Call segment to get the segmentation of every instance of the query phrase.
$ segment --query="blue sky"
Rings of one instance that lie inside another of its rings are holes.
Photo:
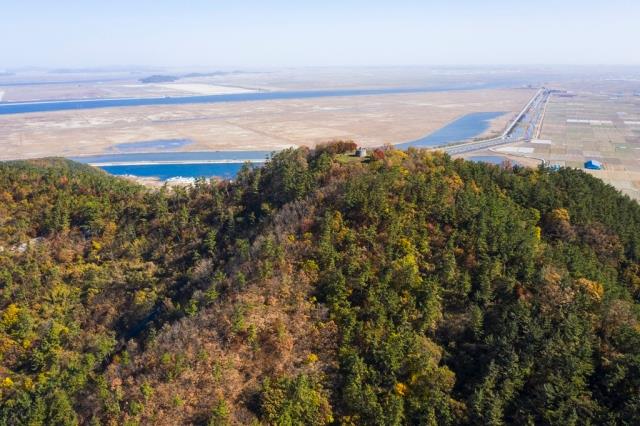
[[[531,0],[369,1],[359,0],[292,1],[192,0],[0,0],[0,69],[25,66],[75,67],[117,65],[205,66],[234,67],[410,65],[573,64],[640,64],[640,1],[636,0]]]

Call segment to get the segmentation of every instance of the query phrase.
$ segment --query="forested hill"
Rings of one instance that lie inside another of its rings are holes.
[[[289,150],[279,153],[260,170],[246,166],[234,182],[197,182],[194,187],[152,191],[70,161],[52,160],[0,163],[0,425],[135,424],[181,425],[186,424],[346,424],[640,424],[640,206],[595,178],[576,170],[512,169],[454,160],[445,155],[414,150],[376,152],[375,159],[357,162],[326,148],[317,151]]]

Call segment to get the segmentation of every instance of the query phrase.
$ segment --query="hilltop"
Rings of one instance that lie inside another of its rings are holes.
[[[0,424],[583,424],[635,424],[640,418],[640,206],[608,185],[580,171],[500,167],[455,160],[444,154],[417,150],[377,152],[369,161],[346,161],[331,150],[288,149],[277,154],[262,168],[245,167],[234,182],[198,181],[192,187],[152,190],[70,161],[55,159],[0,163]]]

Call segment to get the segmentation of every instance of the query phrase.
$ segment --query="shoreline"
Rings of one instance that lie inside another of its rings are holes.
[[[204,96],[222,96],[261,93],[272,93],[255,89],[247,89],[241,88],[244,90],[238,91],[232,91],[220,93],[216,93],[204,94],[205,93],[196,94],[197,92],[184,92],[193,94],[188,95],[158,96],[153,96],[145,97],[141,96],[135,97],[121,97],[87,98],[65,99],[49,99],[25,101],[2,101],[2,96],[0,96],[0,106],[16,106],[39,105],[65,103],[88,102],[119,101],[150,100],[173,99],[180,99]],[[44,111],[47,112],[56,112],[55,110],[53,111]],[[1,90],[0,93],[5,94]],[[175,90],[180,90],[176,88]]]
[[[119,162],[107,162],[83,163],[91,166],[98,167],[124,166],[167,165],[179,165],[183,164],[185,165],[208,164],[243,164],[247,162],[252,163],[265,163],[267,160],[249,159],[231,159],[227,160],[177,160],[141,161]]]
[[[306,90],[253,91],[212,95],[168,96],[160,97],[95,98],[93,99],[32,101],[28,102],[0,102],[0,115],[16,115],[34,113],[47,113],[72,110],[82,110],[116,108],[126,108],[152,106],[205,104],[236,103],[327,98],[398,95],[411,94],[451,92],[479,91],[490,89],[498,89],[515,90],[519,87],[495,87],[491,84],[487,83],[481,85],[461,86],[435,86],[378,88],[338,89]]]

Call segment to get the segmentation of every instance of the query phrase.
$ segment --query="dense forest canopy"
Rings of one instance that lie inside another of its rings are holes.
[[[351,161],[326,145],[322,150],[292,149],[276,154],[263,168],[244,167],[235,181],[198,181],[191,187],[151,190],[82,165],[59,159],[0,163],[0,425],[147,424],[354,424],[640,424],[640,205],[582,171],[500,167],[454,160],[444,154],[422,151],[379,151],[367,161]]]

